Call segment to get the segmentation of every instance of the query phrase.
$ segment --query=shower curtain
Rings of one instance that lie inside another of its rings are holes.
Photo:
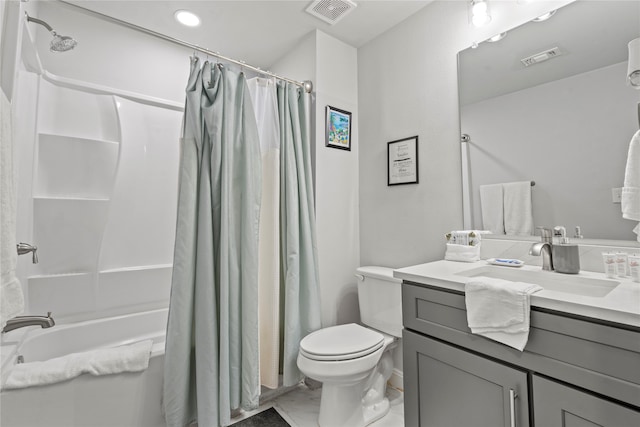
[[[197,421],[200,426],[229,425],[231,409],[257,407],[259,394],[257,332],[257,302],[258,228],[260,208],[260,148],[254,114],[244,75],[207,62],[200,69],[199,58],[193,58],[188,82],[183,131],[176,238],[165,357],[164,402],[165,417],[169,426],[184,426]]]
[[[276,80],[257,77],[248,81],[259,132],[262,160],[262,202],[260,218],[259,251],[259,272],[258,285],[259,323],[260,381],[263,386],[273,389],[279,386],[280,356],[280,246],[279,236],[280,230],[280,196],[280,135],[277,102]]]
[[[302,376],[296,364],[300,340],[309,333],[321,328],[316,229],[315,220],[310,145],[310,95],[304,92],[301,88],[289,83],[278,83],[278,115],[280,122],[281,148],[280,190],[281,204],[281,258],[282,268],[281,299],[283,330],[282,370],[284,386],[290,386],[301,380]]]
[[[299,341],[306,334],[320,327],[317,257],[309,143],[309,96],[295,86],[279,83],[277,97],[279,142],[270,142],[269,150],[279,149],[279,177],[270,177],[270,185],[262,187],[262,170],[261,141],[247,84],[243,74],[206,62],[201,68],[199,58],[193,58],[188,82],[183,131],[176,238],[165,357],[163,404],[167,426],[184,426],[197,421],[200,426],[229,425],[231,411],[238,408],[252,409],[258,406],[260,389],[259,344],[259,284],[272,283],[280,307],[272,307],[271,325],[279,325],[278,342],[284,385],[294,384],[302,378],[296,364]],[[278,179],[279,184],[266,204],[274,218],[267,226],[277,226],[276,232],[264,233],[260,208],[262,188],[271,188]],[[265,269],[259,247],[278,248],[277,261],[271,256],[268,262],[279,270]]]

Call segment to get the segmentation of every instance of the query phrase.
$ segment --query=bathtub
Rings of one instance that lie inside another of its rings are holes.
[[[85,374],[65,382],[44,386],[13,390],[3,390],[0,394],[0,425],[4,427],[25,426],[33,427],[42,426],[86,427],[92,426],[126,427],[165,426],[161,410],[165,333],[168,309],[162,309],[121,316],[55,326],[48,329],[34,329],[28,332],[20,344],[12,350],[9,362],[3,365],[3,379],[21,355],[25,362],[41,361],[75,352],[79,352],[128,344],[149,339],[154,340],[148,369],[142,372],[97,376]]]

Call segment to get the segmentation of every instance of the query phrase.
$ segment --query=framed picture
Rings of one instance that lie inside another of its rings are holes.
[[[414,136],[389,142],[388,143],[387,157],[388,161],[388,186],[407,184],[418,184],[418,136]]]
[[[351,150],[351,113],[331,106],[326,106],[326,141],[325,146],[345,150]]]

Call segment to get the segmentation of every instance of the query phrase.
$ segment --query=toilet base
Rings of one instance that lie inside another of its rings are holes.
[[[389,412],[390,404],[387,398],[384,398],[378,402],[367,406],[363,405],[362,395],[367,381],[362,381],[355,384],[348,385],[340,384],[330,384],[324,383],[322,393],[320,410],[318,422],[320,427],[334,427],[339,426],[360,427],[364,427],[381,418]]]
[[[370,424],[385,416],[389,412],[390,408],[390,404],[389,399],[385,397],[381,402],[368,406],[363,407],[363,411],[365,426]]]

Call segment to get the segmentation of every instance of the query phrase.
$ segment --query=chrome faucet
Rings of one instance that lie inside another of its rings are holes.
[[[553,265],[552,248],[552,230],[548,228],[542,227],[537,227],[541,232],[541,242],[535,243],[531,246],[529,253],[531,255],[538,256],[542,255],[543,264],[542,269],[546,271],[553,271],[554,269]]]
[[[47,316],[35,316],[31,315],[25,316],[17,316],[8,320],[2,332],[5,333],[10,331],[16,329],[29,326],[39,326],[42,328],[49,328],[55,326],[55,321],[51,316],[52,312],[48,312]]]

